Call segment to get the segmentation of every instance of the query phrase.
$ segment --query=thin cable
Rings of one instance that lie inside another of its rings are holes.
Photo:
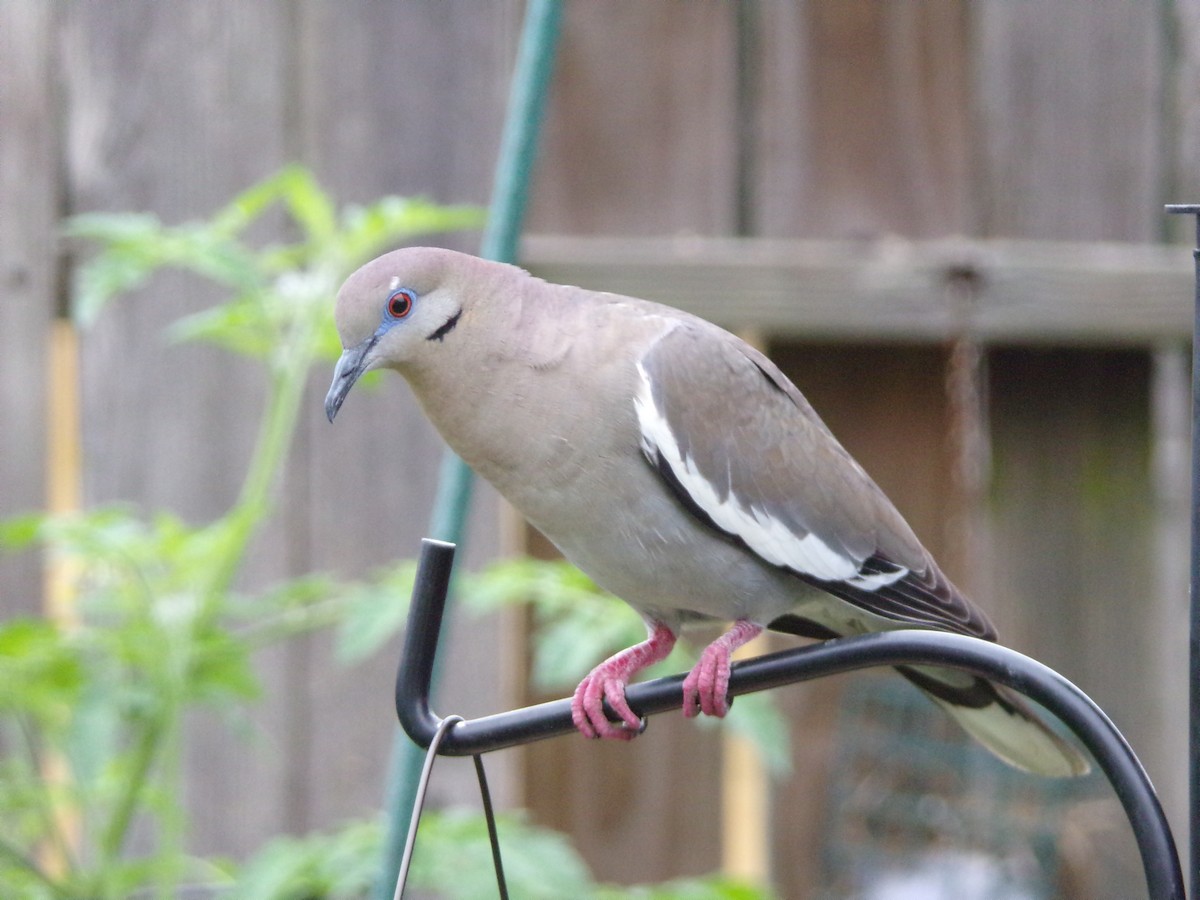
[[[502,900],[508,900],[509,897],[506,884],[493,806],[481,755],[476,753],[473,758],[479,784],[482,804],[486,821],[496,877],[499,896]]]
[[[409,825],[406,841],[393,895],[393,900],[401,900],[404,890],[415,845],[416,835],[434,762],[441,742],[452,726],[465,720],[460,716],[452,715],[441,720],[432,740],[429,745],[418,784]]]

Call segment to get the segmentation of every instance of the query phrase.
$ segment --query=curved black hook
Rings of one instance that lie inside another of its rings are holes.
[[[1150,898],[1185,900],[1184,882],[1176,847],[1167,821],[1150,780],[1127,741],[1103,711],[1075,685],[1054,670],[1011,649],[966,636],[923,630],[904,630],[837,639],[766,655],[733,665],[728,693],[733,696],[869,667],[917,664],[949,666],[1002,683],[1037,701],[1064,722],[1089,751],[1114,788],[1133,829],[1142,858]],[[453,560],[454,545],[426,539],[422,545],[395,694],[397,714],[406,732],[419,746],[428,747],[442,721],[429,707],[429,688]],[[444,737],[438,753],[455,756],[478,754],[573,732],[569,698],[457,723]],[[683,674],[631,685],[626,694],[631,710],[644,717],[681,707]]]

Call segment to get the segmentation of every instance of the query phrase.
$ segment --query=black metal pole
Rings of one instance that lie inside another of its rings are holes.
[[[1082,691],[1057,672],[1008,648],[969,637],[932,631],[907,630],[845,638],[767,655],[734,665],[729,692],[733,696],[868,667],[901,664],[943,665],[967,671],[1009,686],[1042,704],[1060,718],[1089,750],[1112,785],[1128,817],[1142,857],[1150,898],[1183,900],[1185,893],[1182,871],[1166,817],[1146,773],[1127,742],[1106,715]],[[429,708],[428,689],[454,548],[444,542],[424,541],[396,685],[396,707],[402,726],[417,744],[427,748],[442,720]],[[438,753],[457,756],[477,754],[573,732],[569,699],[564,699],[457,723],[445,736]],[[635,714],[646,716],[680,708],[682,700],[682,674],[630,686],[626,696]]]
[[[1188,837],[1189,859],[1189,883],[1192,897],[1200,896],[1200,788],[1200,204],[1173,204],[1166,207],[1169,213],[1196,216],[1195,283],[1192,353],[1191,548],[1189,654],[1189,831]]]

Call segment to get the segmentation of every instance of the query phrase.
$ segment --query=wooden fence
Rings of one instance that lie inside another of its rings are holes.
[[[665,298],[757,335],[950,568],[993,612],[1007,642],[1065,672],[1105,706],[1145,759],[1179,828],[1184,808],[1189,253],[1175,245],[1161,204],[1200,198],[1200,3],[1103,0],[953,2],[576,0],[569,2],[531,210],[525,261],[546,276]],[[170,223],[207,214],[236,191],[293,160],[309,165],[343,202],[407,192],[450,202],[486,202],[521,3],[152,2],[0,3],[0,422],[0,515],[43,505],[48,490],[48,336],[66,301],[73,264],[56,237],[63,216],[90,210],[151,210]],[[166,346],[163,324],[214,299],[191,282],[175,279],[114,306],[81,341],[82,500],[128,500],[202,521],[228,505],[252,438],[260,394],[251,372],[214,350]],[[254,711],[257,738],[247,743],[198,721],[189,772],[198,851],[244,854],[276,832],[301,832],[377,809],[390,739],[390,655],[347,672],[317,637],[263,656],[270,697]],[[688,723],[658,723],[632,747],[559,741],[497,758],[503,796],[571,834],[601,877],[616,881],[708,872],[722,862],[722,740]],[[248,584],[324,568],[352,576],[414,549],[428,519],[441,446],[401,387],[356,399],[371,427],[329,429],[321,414],[322,374],[288,470],[284,510],[256,551]],[[839,683],[779,692],[793,723],[796,775],[769,788],[769,866],[783,897],[816,895],[822,843]],[[504,690],[493,629],[465,621],[456,628],[443,707],[471,716],[521,701]],[[25,558],[0,562],[0,613],[42,608],[40,562]],[[499,553],[500,504],[484,489],[473,513],[468,558],[475,563]],[[470,800],[469,785],[443,777],[440,798]],[[380,475],[401,447],[406,471]]]

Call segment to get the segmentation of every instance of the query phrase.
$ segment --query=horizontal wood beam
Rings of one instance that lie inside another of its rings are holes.
[[[806,241],[701,237],[625,238],[528,235],[522,243],[521,264],[547,280],[649,299],[679,307],[728,327],[761,329],[768,334],[819,339],[924,342],[945,340],[965,332],[986,343],[1148,345],[1190,339],[1192,324],[1192,258],[1186,248],[1166,245],[953,239],[925,240]]]

